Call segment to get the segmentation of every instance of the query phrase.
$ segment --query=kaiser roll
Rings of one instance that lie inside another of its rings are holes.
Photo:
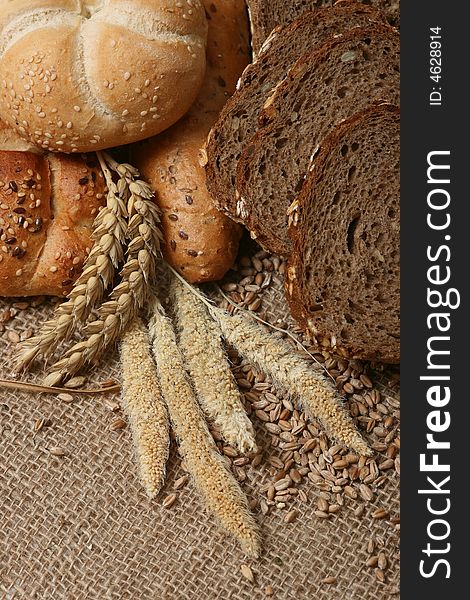
[[[68,152],[86,152],[125,144],[152,136],[166,129],[186,112],[197,95],[205,73],[205,50],[207,23],[201,0],[10,0],[0,4],[0,117],[20,134],[46,150]]]

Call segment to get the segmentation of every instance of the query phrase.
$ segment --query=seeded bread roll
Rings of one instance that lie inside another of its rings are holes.
[[[295,0],[288,2],[284,0],[246,0],[249,8],[252,36],[252,43],[254,54],[257,55],[260,50],[263,43],[269,36],[272,30],[278,26],[283,26],[297,18],[306,11],[321,7],[328,7],[334,5],[344,5],[349,3],[349,0],[304,0]],[[398,26],[400,18],[400,0],[358,0],[365,5],[371,5],[376,8],[382,10],[391,25]]]
[[[198,93],[205,71],[205,47],[207,24],[201,0],[28,0],[8,0],[0,8],[0,113],[5,122],[23,136],[46,150],[68,152],[86,152],[125,144],[157,134],[176,122],[188,109]]]
[[[38,147],[21,137],[14,131],[8,127],[0,120],[0,151],[4,150],[17,151],[28,151],[40,154],[44,153]]]
[[[261,117],[266,126],[259,129],[245,149],[238,163],[236,185],[239,198],[237,204],[238,214],[256,240],[269,251],[288,256],[291,246],[287,231],[288,227],[287,210],[301,190],[311,155],[316,147],[335,125],[375,102],[385,101],[398,105],[400,100],[400,41],[398,33],[388,25],[372,24],[367,27],[352,29],[344,34],[328,41],[317,50],[299,59],[287,76],[265,103]]]
[[[399,208],[400,194],[400,145],[399,108],[382,104],[357,114],[334,129],[322,142],[311,164],[308,176],[300,194],[291,209],[291,225],[289,231],[293,244],[287,272],[287,294],[292,312],[302,326],[307,329],[318,344],[344,356],[393,363],[400,362],[400,222]]]
[[[156,192],[157,201],[162,211],[162,226],[165,243],[164,252],[166,260],[180,272],[189,282],[201,282],[221,279],[234,262],[242,229],[214,207],[206,186],[204,168],[201,164],[200,151],[210,128],[227,99],[233,93],[237,79],[248,61],[249,35],[247,16],[244,3],[239,0],[205,0],[209,26],[207,52],[207,72],[200,94],[188,113],[180,122],[158,136],[133,146],[131,160]]]
[[[93,220],[104,200],[105,192],[105,182],[98,164],[92,156],[43,155],[26,151],[6,151],[0,149],[0,296],[65,295],[70,291],[72,284],[81,272],[84,260],[92,245],[90,234]]]
[[[208,164],[206,168],[208,188],[218,208],[237,220],[237,199],[235,193],[235,184],[237,164],[244,149],[258,128],[258,117],[266,100],[271,94],[273,89],[286,75],[289,69],[302,55],[318,46],[332,36],[342,33],[353,27],[365,26],[372,22],[385,22],[384,16],[377,10],[356,2],[349,2],[340,6],[328,7],[306,12],[287,27],[277,27],[263,46],[256,60],[245,69],[238,82],[236,91],[227,103],[210,132],[207,143]]]

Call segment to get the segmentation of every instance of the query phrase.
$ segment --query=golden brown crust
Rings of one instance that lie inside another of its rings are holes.
[[[0,151],[0,296],[65,295],[69,292],[73,283],[81,271],[84,260],[92,245],[90,234],[93,220],[104,200],[105,194],[105,182],[98,165],[92,156],[42,156],[30,152]]]
[[[163,212],[162,226],[165,241],[164,254],[169,263],[191,282],[200,282],[220,279],[231,266],[235,258],[241,233],[241,228],[215,208],[206,186],[204,169],[201,164],[200,151],[204,144],[208,132],[226,101],[234,91],[237,79],[249,60],[249,32],[246,11],[243,3],[237,0],[211,1],[204,2],[209,23],[206,76],[199,96],[186,116],[169,130],[132,148],[133,161],[146,179],[156,191],[159,205]]]
[[[82,2],[11,0],[0,16],[0,110],[5,121],[21,135],[45,150],[68,152],[87,152],[133,142],[159,133],[178,120],[187,110],[198,93],[205,72],[205,45],[207,26],[203,8],[199,0],[107,0]]]

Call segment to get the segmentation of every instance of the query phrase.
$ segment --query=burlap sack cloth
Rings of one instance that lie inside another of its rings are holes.
[[[294,523],[284,524],[285,511],[275,510],[265,516],[257,514],[263,537],[263,555],[259,561],[247,559],[232,539],[219,529],[213,517],[205,511],[191,483],[180,492],[177,503],[169,510],[161,506],[162,497],[171,491],[175,478],[183,474],[175,446],[172,450],[167,481],[163,495],[152,502],[146,497],[137,475],[130,430],[110,431],[110,425],[117,417],[104,405],[105,397],[78,398],[69,405],[53,397],[0,390],[0,600],[151,600],[254,600],[266,598],[266,586],[272,586],[275,600],[375,600],[398,596],[398,531],[386,520],[372,520],[371,513],[382,506],[396,516],[399,511],[399,484],[397,474],[389,472],[386,481],[359,519],[353,513],[360,501],[348,501],[338,514],[327,520],[314,516],[318,491],[308,479],[302,486],[310,498],[307,504],[293,500],[301,514]],[[14,346],[8,338],[9,329],[20,333],[30,327],[35,329],[50,313],[50,304],[40,308],[20,311],[0,335],[0,377],[7,377]],[[366,567],[368,542],[373,536],[378,540],[389,558],[385,584],[376,580],[373,568]],[[242,486],[250,498],[261,497],[260,486],[270,479],[266,462],[251,470]],[[120,379],[116,353],[112,351],[92,374],[91,381]],[[285,318],[286,309],[278,279],[263,303],[272,317]],[[249,564],[256,579],[254,585],[241,575],[240,565]],[[52,424],[34,435],[34,422],[43,417]],[[62,458],[53,457],[46,448],[63,447],[68,454]],[[336,576],[335,584],[321,583],[326,576]],[[13,302],[0,300],[0,312]],[[383,393],[397,395],[396,390],[383,389]]]

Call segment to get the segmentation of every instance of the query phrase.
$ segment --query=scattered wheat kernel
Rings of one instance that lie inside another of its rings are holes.
[[[73,402],[74,399],[72,395],[67,393],[61,393],[59,394],[58,395],[58,399],[66,403],[70,403]]]
[[[250,583],[254,583],[255,579],[253,573],[251,569],[248,565],[244,564],[240,565],[240,570],[244,578],[248,580]]]
[[[51,455],[59,457],[62,457],[66,455],[66,451],[63,448],[59,447],[52,447],[48,449]]]
[[[164,508],[168,508],[172,507],[175,503],[177,499],[177,495],[175,494],[171,494],[167,496],[166,496],[162,503],[162,505]]]
[[[127,422],[120,418],[118,419],[114,420],[110,427],[111,431],[114,431],[121,430],[127,427]]]

